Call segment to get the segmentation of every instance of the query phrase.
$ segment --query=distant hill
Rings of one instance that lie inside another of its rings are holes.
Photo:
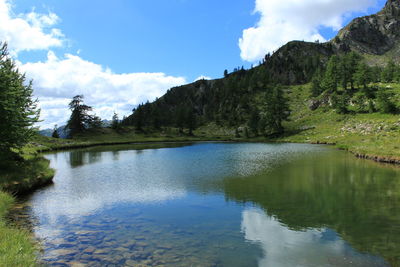
[[[66,125],[64,125],[57,128],[57,131],[61,139],[62,138],[67,138],[68,136],[68,129],[66,129]],[[50,137],[52,136],[54,129],[49,129],[49,128],[47,129],[39,130],[38,133],[43,136]],[[102,120],[102,127],[110,127],[111,125],[111,120]]]
[[[400,61],[400,5],[398,0],[389,0],[381,11],[374,15],[355,19],[337,34],[334,39],[326,43],[294,41],[288,43],[271,55],[266,55],[261,65],[247,70],[238,67],[233,73],[226,73],[224,78],[213,80],[200,80],[193,83],[171,89],[163,96],[152,103],[147,103],[139,106],[135,112],[124,120],[123,124],[128,126],[135,125],[157,128],[161,126],[178,126],[181,117],[192,117],[196,119],[196,125],[203,125],[212,121],[221,126],[233,126],[237,127],[248,123],[251,117],[263,104],[262,100],[266,92],[276,84],[289,86],[309,83],[316,75],[319,70],[325,70],[328,60],[334,55],[343,55],[352,51],[360,54],[369,65],[377,65],[384,66],[391,60]]]

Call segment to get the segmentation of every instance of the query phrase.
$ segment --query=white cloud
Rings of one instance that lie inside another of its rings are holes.
[[[195,82],[201,80],[211,80],[212,78],[208,76],[200,75],[202,76],[200,76],[194,80]]]
[[[40,50],[46,50],[52,47],[60,47],[63,43],[63,35],[61,30],[52,27],[60,20],[57,15],[53,13],[45,14],[39,14],[33,11],[27,14],[14,15],[11,10],[11,2],[7,0],[0,0],[0,41],[8,41],[11,53],[16,54],[21,51]]]
[[[322,36],[320,32],[320,27],[328,27],[338,31],[343,25],[345,17],[353,12],[365,12],[367,8],[375,5],[377,0],[289,0],[285,1],[277,0],[256,0],[255,13],[259,13],[261,17],[256,26],[244,30],[242,36],[239,40],[239,44],[242,59],[250,62],[254,62],[263,58],[266,53],[275,51],[281,46],[290,41],[295,40],[316,41],[314,40],[326,41]]]
[[[242,223],[241,227],[246,239],[250,241],[259,243],[264,251],[264,257],[259,260],[258,266],[344,266],[352,265],[357,266],[366,266],[371,264],[371,255],[358,253],[354,250],[337,234],[332,230],[326,228],[320,229],[305,229],[302,231],[291,230],[275,218],[269,216],[261,210],[255,209],[245,209],[242,214]],[[383,263],[376,257],[376,265]]]
[[[51,51],[49,51],[46,62],[40,62],[20,64],[21,71],[26,72],[27,77],[33,80],[34,93],[39,99],[42,112],[42,121],[41,126],[45,128],[50,127],[54,124],[63,125],[69,116],[68,104],[72,97],[79,94],[84,94],[86,104],[93,106],[97,115],[104,119],[110,119],[114,111],[121,116],[130,114],[133,107],[148,100],[152,100],[162,95],[170,88],[174,86],[185,84],[186,80],[181,77],[168,76],[163,73],[139,73],[115,74],[111,70],[89,61],[87,61],[76,55],[66,54],[63,58],[59,58]]]

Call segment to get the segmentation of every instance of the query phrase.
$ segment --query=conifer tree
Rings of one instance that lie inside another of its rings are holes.
[[[354,77],[355,83],[360,87],[361,85],[364,90],[367,89],[368,85],[372,80],[372,77],[371,72],[369,68],[365,63],[362,62],[358,64]]]
[[[193,130],[195,130],[197,122],[196,121],[196,116],[193,110],[194,109],[189,108],[187,113],[186,116],[186,127],[187,127],[189,131],[189,135],[193,135]]]
[[[260,118],[258,109],[257,108],[253,108],[250,114],[250,118],[248,124],[249,127],[252,133],[256,136],[258,136],[258,131]]]
[[[321,84],[322,77],[322,73],[320,68],[318,68],[314,75],[312,79],[311,95],[312,97],[316,97],[320,95],[323,91]]]
[[[53,130],[52,137],[55,138],[59,138],[60,137],[57,130],[58,130],[57,127],[57,125],[55,125]]]
[[[88,112],[92,111],[92,107],[89,106],[84,104],[83,103],[84,96],[82,95],[76,95],[69,104],[69,107],[72,113],[71,114],[69,121],[67,123],[67,127],[70,131],[69,132],[70,137],[74,137],[73,136],[86,130],[89,126],[93,118]]]
[[[382,81],[385,82],[393,82],[394,80],[396,70],[396,66],[392,60],[389,61],[389,62],[383,70],[382,75]]]
[[[287,120],[290,112],[287,100],[284,96],[284,93],[282,87],[278,85],[267,91],[265,98],[265,104],[263,112],[263,119],[265,122],[265,126],[264,130],[267,135],[278,135],[283,133],[284,129],[282,125],[283,121]]]
[[[339,65],[339,57],[335,55],[329,59],[325,73],[321,85],[324,91],[335,92],[337,91],[340,78]]]
[[[118,115],[115,111],[112,117],[112,119],[111,128],[115,130],[119,128],[120,124]]]
[[[33,90],[32,87],[32,82],[25,84],[25,76],[19,72],[14,62],[10,57],[8,53],[7,44],[3,43],[0,48],[0,152],[5,157],[11,156],[11,148],[19,149],[27,143],[35,132],[33,128],[34,123],[38,121],[40,112],[37,108],[37,100],[32,99]]]

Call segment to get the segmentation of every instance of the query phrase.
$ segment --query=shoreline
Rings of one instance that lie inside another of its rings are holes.
[[[178,143],[190,143],[213,142],[226,142],[237,143],[241,142],[246,143],[287,143],[310,144],[328,145],[340,150],[344,150],[352,154],[358,158],[365,159],[381,163],[387,164],[400,165],[400,158],[393,157],[387,156],[379,156],[371,154],[362,153],[346,148],[342,148],[340,144],[332,142],[322,142],[318,141],[314,142],[297,142],[281,140],[271,139],[264,139],[256,138],[252,139],[226,138],[219,138],[215,139],[209,138],[203,139],[200,137],[198,138],[190,138],[177,140],[171,139],[153,140],[152,141],[150,137],[149,140],[132,141],[110,142],[79,143],[73,144],[61,145],[54,147],[49,147],[42,149],[37,149],[37,152],[42,153],[49,153],[53,152],[71,150],[88,148],[95,147],[102,147],[120,145],[134,145],[147,144]]]

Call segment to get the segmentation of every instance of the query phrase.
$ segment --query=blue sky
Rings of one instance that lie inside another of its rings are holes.
[[[191,82],[200,77],[219,78],[225,69],[231,70],[242,65],[246,68],[262,59],[266,53],[274,51],[290,40],[323,41],[331,39],[337,31],[355,17],[375,13],[385,5],[385,0],[194,0],[4,0],[0,0],[0,40],[7,41],[12,54],[29,79],[33,79],[34,92],[40,101],[42,123],[39,125],[44,128],[64,124],[69,116],[68,103],[75,94],[85,94],[87,104],[93,106],[97,115],[109,120],[115,111],[120,115],[128,115],[136,105],[163,95],[169,88]]]
[[[238,42],[243,30],[256,24],[260,15],[253,12],[255,5],[254,1],[210,0],[90,0],[81,1],[60,0],[15,0],[15,13],[28,13],[35,7],[35,12],[42,13],[53,12],[60,17],[60,23],[56,26],[61,29],[68,39],[68,46],[54,50],[60,53],[75,53],[80,49],[80,56],[90,61],[109,67],[115,72],[119,73],[142,72],[163,72],[169,75],[186,77],[190,81],[202,75],[216,78],[221,76],[225,68],[230,70],[241,65],[250,66],[250,63],[241,59]],[[47,55],[46,51],[23,53],[20,58],[23,61],[32,61],[32,59],[42,59]],[[337,33],[329,27],[322,27],[321,33],[327,40]],[[375,8],[370,8],[368,13],[374,13],[383,6],[385,1],[381,0]],[[346,18],[346,23],[354,17],[366,14],[355,11],[351,16]]]

